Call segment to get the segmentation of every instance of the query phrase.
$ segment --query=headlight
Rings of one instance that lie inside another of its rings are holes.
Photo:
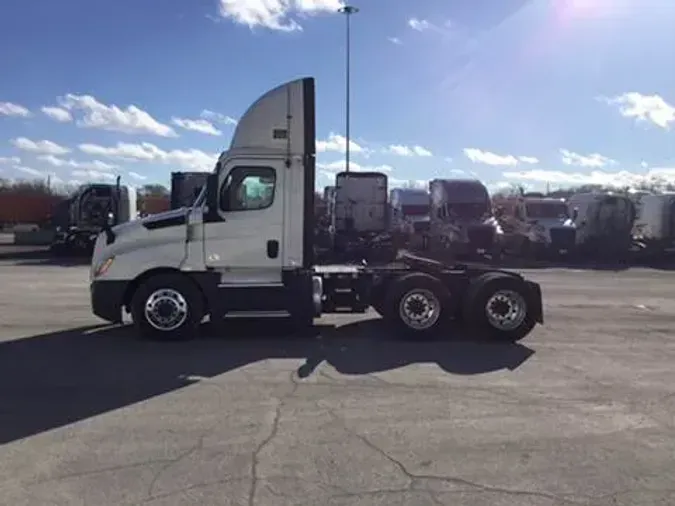
[[[99,277],[103,275],[107,272],[111,266],[114,260],[114,257],[110,257],[99,263],[99,264],[94,271],[94,277]]]

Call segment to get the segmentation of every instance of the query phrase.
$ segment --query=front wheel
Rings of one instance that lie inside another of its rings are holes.
[[[133,295],[131,306],[131,313],[134,324],[140,335],[147,338],[168,341],[172,341],[189,339],[195,336],[203,316],[204,309],[202,295],[194,283],[188,278],[179,274],[162,274],[150,278],[141,284]]]
[[[531,295],[528,287],[521,279],[499,273],[485,273],[472,281],[466,296],[464,306],[464,319],[469,328],[485,337],[507,341],[517,341],[528,335],[536,324],[536,319],[531,310]]]

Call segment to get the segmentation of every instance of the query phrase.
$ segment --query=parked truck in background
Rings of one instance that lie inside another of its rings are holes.
[[[637,247],[641,256],[651,258],[668,257],[675,253],[675,194],[671,193],[641,195],[635,198],[637,211],[632,233]]]
[[[362,256],[364,251],[383,253],[391,250],[391,244],[390,237],[387,233],[388,225],[388,179],[385,174],[378,172],[355,172],[341,172],[336,175],[333,199],[330,207],[331,219],[330,231],[332,235],[333,248],[337,257],[342,259]]]
[[[121,185],[119,178],[116,184],[86,184],[79,187],[60,209],[59,220],[56,224],[56,234],[51,247],[52,252],[57,255],[92,255],[96,239],[103,230],[109,227],[125,223],[136,218],[137,212],[136,206],[137,202],[135,189],[131,186]]]
[[[314,78],[306,78],[288,82],[262,95],[240,118],[228,150],[222,153],[199,198],[190,209],[180,209],[119,225],[98,235],[91,264],[90,291],[93,313],[105,320],[119,323],[128,311],[138,331],[149,338],[180,339],[194,337],[201,321],[208,316],[213,323],[229,317],[289,318],[299,331],[311,328],[313,321],[327,307],[361,311],[371,305],[394,330],[408,335],[423,336],[438,333],[453,319],[478,333],[506,340],[517,340],[528,334],[537,323],[543,322],[541,291],[539,285],[511,272],[456,264],[446,265],[406,254],[395,263],[373,267],[362,265],[315,265],[314,231],[315,159],[316,152]],[[365,223],[378,222],[369,216]]]
[[[57,206],[66,199],[64,196],[41,192],[34,192],[18,191],[11,189],[0,191],[0,227],[10,227],[21,224],[33,224],[40,228],[48,226],[51,222]]]
[[[498,227],[493,218],[491,200],[486,187],[479,180],[461,179],[433,179],[429,185],[431,198],[430,207],[430,232],[429,248],[436,255],[449,255],[455,258],[481,258],[495,255],[498,247],[497,238]]]
[[[192,206],[205,184],[209,173],[207,172],[171,172],[170,209],[177,209]]]
[[[394,243],[403,244],[413,250],[426,249],[428,241],[430,226],[430,196],[428,190],[413,188],[395,188],[390,191],[389,198],[389,228],[394,237]]]
[[[570,256],[576,250],[576,228],[569,214],[568,206],[563,199],[546,198],[542,196],[517,196],[493,198],[494,213],[499,225],[500,232],[498,238],[503,249],[507,252],[527,258],[537,258],[551,256]]]
[[[579,253],[601,261],[614,261],[618,259],[625,259],[631,252],[633,240],[633,227],[638,212],[635,203],[627,196],[619,194],[590,192],[574,194],[567,201],[568,209],[576,228],[576,245]]]

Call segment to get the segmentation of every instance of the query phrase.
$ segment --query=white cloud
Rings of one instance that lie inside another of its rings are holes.
[[[539,163],[539,159],[535,157],[527,156],[522,156],[518,157],[518,159],[521,163],[530,164],[535,164]]]
[[[467,174],[468,173],[463,170],[459,169],[451,169],[449,172],[450,175],[459,176],[466,176]]]
[[[388,183],[390,188],[409,188],[424,189],[428,189],[429,180],[409,180],[394,178],[389,178]]]
[[[60,97],[58,101],[61,106],[72,113],[78,112],[82,113],[82,118],[77,120],[76,124],[81,127],[93,128],[130,134],[148,134],[166,137],[176,137],[177,135],[173,128],[159,122],[148,113],[134,105],[130,105],[123,109],[115,105],[105,105],[92,96],[68,94],[64,97]]]
[[[13,157],[0,157],[0,164],[20,164],[21,162],[20,158],[15,156]]]
[[[175,125],[186,130],[197,132],[209,135],[218,136],[222,135],[222,131],[218,130],[212,123],[204,119],[197,119],[197,120],[173,117],[171,121]]]
[[[433,26],[426,20],[421,20],[417,18],[410,18],[408,22],[409,27],[417,31],[423,31],[427,30]]]
[[[387,40],[396,45],[401,45],[403,44],[400,38],[396,37],[388,37]]]
[[[37,157],[38,159],[56,167],[66,167],[83,170],[104,171],[110,171],[118,168],[118,166],[98,160],[83,162],[79,162],[71,159],[69,160],[65,160],[52,155],[42,155]]]
[[[502,192],[506,190],[516,190],[518,186],[522,186],[526,190],[530,185],[526,184],[522,184],[518,185],[512,182],[502,181],[486,184],[489,193],[492,194],[499,192]]]
[[[327,140],[318,140],[316,143],[316,150],[319,152],[345,152],[347,143],[345,137],[341,135],[333,133],[330,133]],[[349,145],[351,153],[361,153],[366,152],[364,148],[350,139]]]
[[[565,149],[561,149],[562,161],[566,165],[578,166],[592,168],[599,168],[616,164],[616,161],[597,153],[586,155],[579,154]]]
[[[129,171],[128,174],[131,178],[141,181],[145,180],[148,178],[138,173],[133,171]]]
[[[473,162],[496,166],[514,166],[518,165],[518,159],[512,155],[499,155],[488,151],[484,151],[474,148],[466,148],[463,150],[466,157]]]
[[[119,142],[114,146],[109,147],[92,144],[81,144],[77,147],[82,151],[90,155],[136,162],[158,163],[184,169],[199,171],[211,171],[216,163],[219,153],[208,153],[197,149],[165,151],[153,144],[149,143],[132,144]]]
[[[611,98],[601,98],[601,100],[611,105],[618,106],[622,116],[638,120],[651,122],[661,128],[668,129],[671,123],[675,122],[675,107],[667,102],[660,95],[645,95],[635,92],[630,92]]]
[[[332,176],[335,173],[345,171],[346,163],[345,159],[327,163],[317,163],[317,167],[326,175],[327,174]],[[383,165],[365,166],[354,162],[350,160],[350,171],[359,172],[390,172],[394,169],[388,165]]]
[[[46,106],[41,108],[41,111],[46,115],[52,119],[59,122],[70,122],[74,119],[71,114],[68,110],[58,107],[48,107]]]
[[[21,117],[26,118],[32,115],[28,109],[18,104],[13,103],[9,102],[0,102],[0,116]]]
[[[29,167],[16,165],[14,168],[19,171],[33,176],[45,176],[47,175],[38,170]]]
[[[199,114],[201,118],[212,122],[219,123],[227,125],[237,125],[238,121],[234,118],[220,113],[205,109]]]
[[[302,30],[301,26],[292,16],[311,15],[326,12],[336,13],[343,4],[341,0],[219,0],[219,13],[223,18],[230,19],[236,23],[242,24],[252,28],[259,26],[273,30],[289,32]]]
[[[515,172],[506,172],[502,175],[506,178],[521,181],[546,182],[548,183],[574,185],[590,184],[619,187],[633,186],[657,181],[668,183],[675,183],[675,167],[671,168],[654,168],[645,173],[637,173],[624,170],[615,172],[593,171],[587,173],[577,172],[567,172],[551,170],[538,170]]]
[[[67,148],[48,140],[33,141],[24,137],[20,137],[10,141],[14,146],[21,150],[35,153],[57,155],[62,155],[70,152],[71,150]]]
[[[71,174],[76,178],[92,180],[104,180],[111,181],[116,179],[115,175],[111,173],[94,170],[91,169],[87,170],[81,169],[73,170]]]
[[[415,156],[428,157],[433,156],[431,152],[427,149],[421,146],[390,145],[384,150],[388,153],[400,156],[408,156],[406,157]]]

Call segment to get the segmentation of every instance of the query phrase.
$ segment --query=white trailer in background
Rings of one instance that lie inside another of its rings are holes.
[[[201,195],[190,209],[181,209],[134,220],[98,235],[90,272],[90,290],[93,313],[107,321],[120,322],[127,311],[141,335],[163,339],[183,339],[196,336],[199,323],[207,316],[213,323],[227,317],[290,318],[298,330],[308,330],[326,307],[347,308],[358,312],[371,305],[395,331],[420,336],[439,333],[453,318],[479,334],[510,340],[521,339],[543,320],[541,288],[516,273],[457,264],[447,265],[408,255],[393,264],[374,267],[359,265],[316,265],[314,236],[315,160],[316,156],[314,78],[291,81],[263,94],[240,118],[228,149],[220,157]],[[385,223],[379,210],[365,206],[374,212],[357,213],[354,228],[371,231]],[[386,188],[379,182],[367,192],[350,188],[348,193],[386,202]],[[359,174],[349,174],[354,183],[364,178]]]

